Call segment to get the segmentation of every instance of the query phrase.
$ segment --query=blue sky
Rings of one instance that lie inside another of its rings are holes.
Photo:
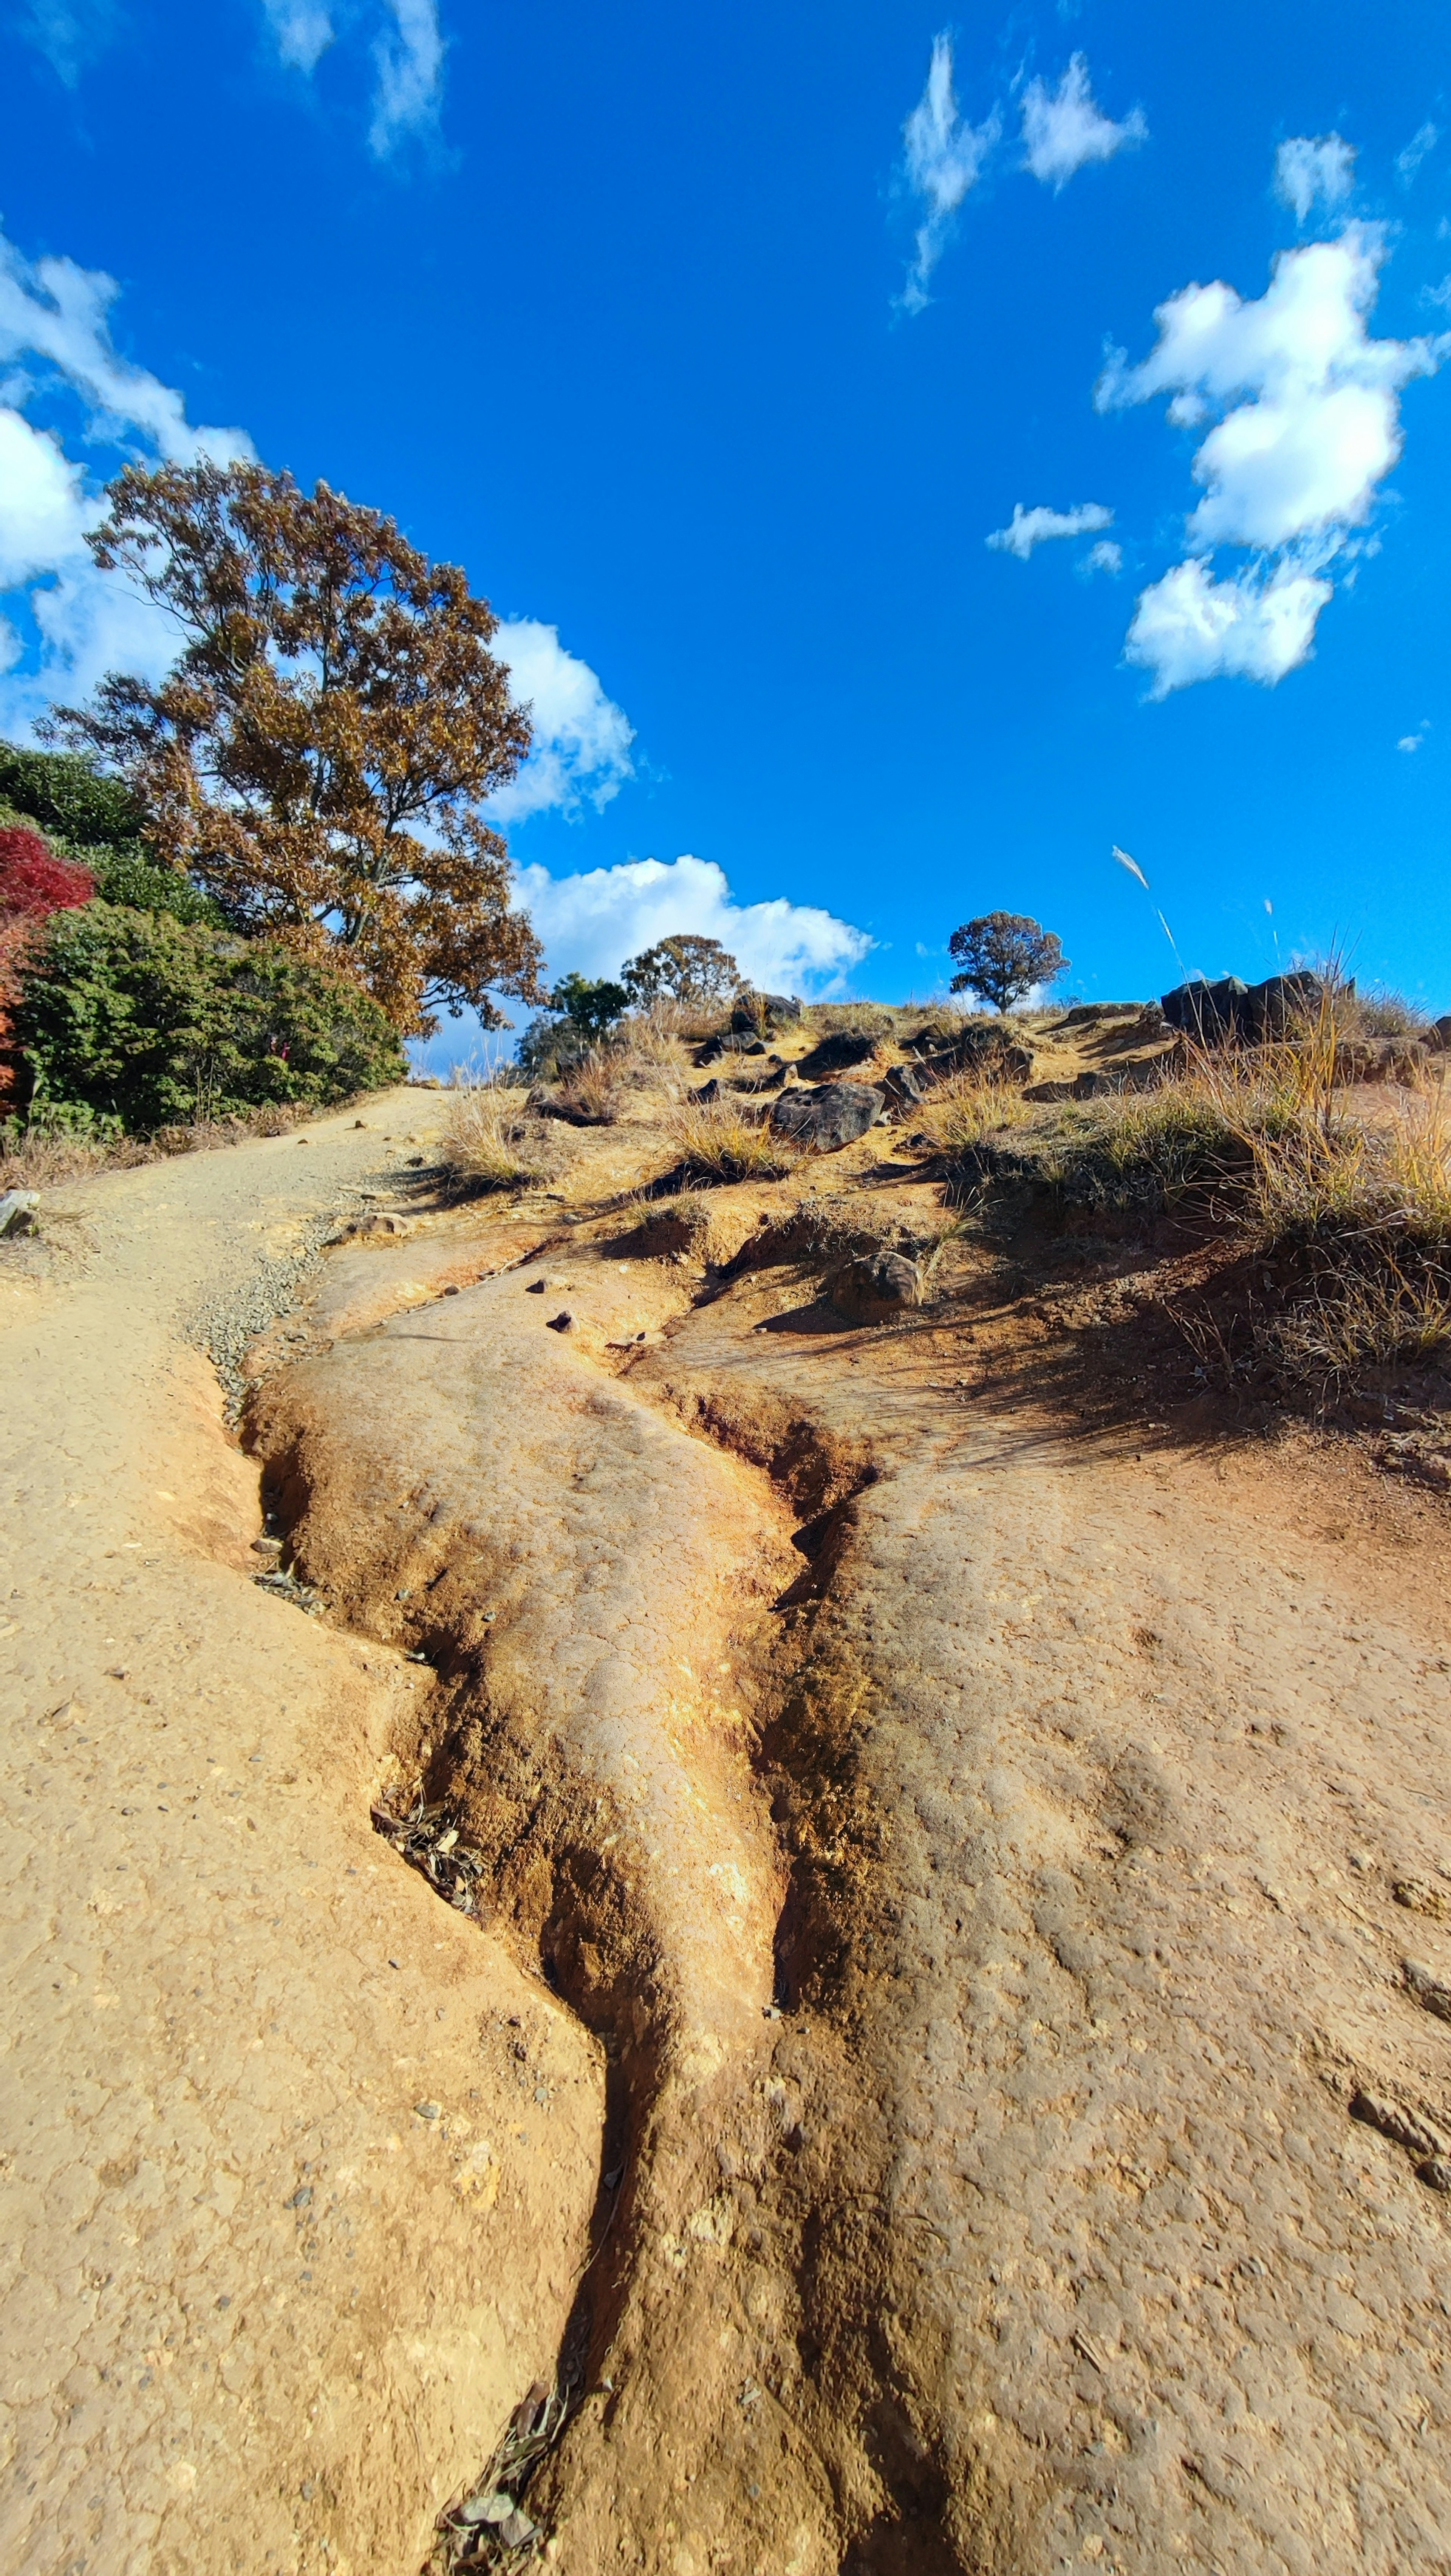
[[[1156,904],[1190,967],[1255,975],[1339,941],[1364,976],[1451,1005],[1446,889],[1451,552],[1451,95],[1444,11],[1228,0],[1209,22],[1139,0],[975,11],[949,22],[909,6],[523,7],[425,0],[0,0],[6,127],[0,291],[0,580],[12,629],[0,719],[15,730],[111,662],[157,654],[155,631],[84,572],[76,536],[117,457],[240,447],[386,509],[492,599],[543,740],[506,819],[553,970],[601,971],[668,928],[716,930],[763,979],[896,998],[941,990],[952,926],[994,906],[1031,912],[1060,933],[1083,996],[1158,991],[1176,976]],[[1110,857],[1116,843],[1144,868],[1153,901]]]

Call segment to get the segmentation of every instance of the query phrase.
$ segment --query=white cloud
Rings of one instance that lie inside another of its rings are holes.
[[[1102,114],[1092,97],[1086,56],[1075,52],[1056,92],[1050,93],[1041,78],[1034,78],[1023,95],[1022,110],[1024,165],[1037,179],[1059,191],[1078,170],[1090,163],[1106,161],[1122,149],[1146,141],[1148,130],[1142,113],[1137,107],[1119,124]]]
[[[1009,526],[990,532],[985,541],[988,548],[1005,551],[1026,562],[1037,545],[1048,540],[1069,538],[1107,528],[1113,523],[1113,511],[1102,504],[1084,503],[1061,513],[1043,504],[1027,510],[1017,502]]]
[[[1317,617],[1334,593],[1330,582],[1285,564],[1267,578],[1251,569],[1230,580],[1215,581],[1205,559],[1183,562],[1141,594],[1126,643],[1126,659],[1154,674],[1151,695],[1160,699],[1176,689],[1218,676],[1242,676],[1272,686],[1311,655]]]
[[[1078,565],[1079,571],[1088,577],[1099,571],[1115,576],[1121,571],[1123,560],[1123,550],[1120,544],[1111,540],[1101,540],[1092,547]]]
[[[1440,139],[1440,132],[1436,125],[1428,120],[1423,123],[1411,140],[1396,157],[1396,169],[1403,185],[1408,186],[1413,182],[1423,160],[1434,150]]]
[[[310,75],[323,53],[333,41],[334,31],[328,9],[318,0],[263,0],[266,14],[274,32],[281,61],[289,67]]]
[[[517,870],[517,902],[528,911],[546,950],[551,976],[575,970],[590,976],[613,975],[624,961],[665,936],[684,931],[720,939],[753,983],[764,989],[819,993],[834,986],[874,945],[868,935],[820,908],[796,905],[784,898],[742,905],[735,900],[724,872],[717,864],[684,854],[669,864],[648,858],[558,879],[536,864]]]
[[[83,544],[83,529],[96,515],[95,491],[80,463],[66,456],[55,433],[21,417],[20,403],[32,405],[58,382],[87,405],[84,440],[186,462],[251,455],[244,432],[192,426],[180,394],[118,354],[111,339],[107,312],[118,290],[112,278],[57,258],[30,265],[0,233],[0,362],[32,361],[29,373],[15,372],[5,389],[13,407],[0,411],[0,590],[13,594],[35,583],[26,602],[37,640],[31,653],[9,653],[0,698],[0,726],[25,733],[54,700],[87,694],[108,669],[124,665],[158,678],[175,656],[175,632],[159,611],[129,591],[121,577],[97,572]]]
[[[1337,133],[1318,138],[1298,137],[1282,142],[1277,151],[1275,169],[1275,191],[1303,224],[1318,202],[1330,211],[1350,197],[1353,188],[1356,150]]]
[[[1001,121],[996,107],[978,129],[961,120],[953,87],[953,51],[950,36],[940,33],[934,40],[926,86],[903,128],[907,184],[927,209],[916,234],[914,259],[899,303],[906,312],[919,313],[930,301],[929,280],[949,236],[955,213],[979,177],[986,158],[1001,135]]]
[[[86,517],[81,470],[68,461],[54,436],[34,427],[13,409],[0,409],[0,591],[10,592],[43,573],[84,555],[83,534]]]
[[[527,619],[502,622],[491,649],[510,671],[513,697],[531,705],[536,743],[515,781],[491,799],[491,813],[506,824],[551,807],[574,815],[584,799],[600,809],[634,773],[629,751],[634,732],[622,710],[608,698],[592,668],[561,646],[557,627]]]
[[[1421,748],[1432,727],[1429,719],[1422,719],[1418,729],[1413,733],[1402,737],[1398,740],[1397,749],[1402,753],[1413,754]]]
[[[370,135],[371,148],[378,157],[385,157],[409,134],[426,129],[436,117],[441,89],[444,47],[438,20],[437,0],[387,0],[396,31],[379,39],[374,49],[377,84]]]
[[[187,422],[182,395],[123,358],[112,345],[107,315],[119,287],[105,272],[84,270],[66,258],[46,258],[31,266],[0,233],[0,362],[30,355],[45,360],[92,405],[94,435],[137,429],[168,459],[189,464],[204,455],[224,460],[254,452],[241,431],[197,428]]]
[[[1409,378],[1435,370],[1451,342],[1371,340],[1364,326],[1376,296],[1385,238],[1373,227],[1352,225],[1337,242],[1320,242],[1278,257],[1266,295],[1248,303],[1224,283],[1189,286],[1157,309],[1159,345],[1137,369],[1112,359],[1096,393],[1100,409],[1112,409],[1169,393],[1172,422],[1196,423],[1245,392],[1253,399],[1228,411],[1198,449],[1192,470],[1207,492],[1188,523],[1191,542],[1277,548],[1299,538],[1364,524],[1380,482],[1401,453],[1397,391]]]

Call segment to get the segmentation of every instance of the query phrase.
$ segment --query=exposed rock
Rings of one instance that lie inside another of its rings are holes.
[[[733,1008],[730,1025],[732,1032],[768,1036],[779,1026],[799,1021],[803,1007],[800,999],[767,992],[750,992],[739,997]]]
[[[37,1193],[20,1190],[10,1190],[0,1197],[0,1237],[28,1234],[35,1230],[35,1218],[39,1205]]]
[[[889,1068],[880,1086],[890,1104],[897,1106],[920,1101],[924,1096],[927,1087],[913,1068],[907,1064]]]
[[[1236,1041],[1254,1043],[1283,1037],[1303,1017],[1313,1015],[1330,990],[1325,979],[1307,969],[1272,977],[1253,987],[1230,975],[1212,983],[1196,978],[1162,996],[1162,1014],[1169,1025],[1208,1046]],[[1353,982],[1340,988],[1348,995],[1354,992]]]
[[[1026,1080],[1031,1076],[1034,1058],[1032,1049],[1018,1039],[1007,1025],[966,1025],[952,1034],[948,1045],[926,1059],[925,1070],[935,1079],[962,1072],[975,1072],[1001,1080]]]
[[[694,1093],[693,1098],[697,1105],[709,1105],[719,1100],[722,1095],[722,1087],[718,1078],[712,1077]]]
[[[771,1124],[777,1132],[819,1151],[836,1151],[868,1131],[881,1116],[887,1101],[884,1091],[871,1085],[840,1083],[815,1087],[799,1086],[784,1091],[772,1110]]]
[[[878,1040],[862,1032],[843,1031],[830,1034],[798,1061],[798,1070],[803,1080],[812,1081],[830,1073],[854,1067],[871,1059],[877,1050]]]
[[[1445,1014],[1433,1021],[1426,1034],[1426,1044],[1441,1051],[1451,1050],[1451,1014]]]
[[[1233,1036],[1247,1033],[1244,1007],[1249,989],[1243,980],[1229,975],[1212,983],[1197,978],[1163,995],[1161,1005],[1167,1023],[1206,1044],[1221,1043]]]
[[[851,1260],[827,1281],[827,1296],[840,1313],[857,1320],[876,1320],[898,1314],[921,1304],[922,1280],[918,1264],[898,1253],[884,1251]]]

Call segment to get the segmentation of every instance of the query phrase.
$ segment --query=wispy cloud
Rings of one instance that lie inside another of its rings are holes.
[[[309,75],[334,39],[334,30],[328,8],[318,0],[264,0],[264,7],[275,36],[280,57],[285,65]]]
[[[184,462],[251,455],[251,444],[242,430],[193,426],[180,393],[115,351],[107,316],[119,289],[111,277],[54,257],[32,264],[0,233],[0,363],[10,367],[0,414],[0,588],[25,617],[32,637],[28,648],[8,618],[7,673],[0,691],[0,727],[24,732],[57,696],[87,694],[109,668],[123,666],[159,676],[175,654],[175,636],[165,617],[115,576],[98,573],[84,545],[84,530],[96,515],[94,482],[85,465],[67,453],[55,431],[26,417],[59,390],[80,398],[85,414],[77,444]]]
[[[903,184],[924,209],[915,236],[913,260],[897,308],[914,315],[929,305],[931,277],[951,237],[962,202],[978,181],[1004,133],[1003,109],[996,103],[978,127],[964,121],[955,98],[953,40],[946,32],[935,37],[925,89],[904,126]],[[1019,166],[1058,191],[1078,169],[1146,139],[1148,128],[1138,107],[1118,124],[1102,113],[1092,96],[1086,56],[1075,52],[1056,90],[1050,92],[1041,78],[1028,83],[1020,108],[1024,156]]]
[[[1022,100],[1022,135],[1025,148],[1023,167],[1058,192],[1078,170],[1091,163],[1107,161],[1124,148],[1147,140],[1148,128],[1140,108],[1135,107],[1121,123],[1104,116],[1093,99],[1086,56],[1075,52],[1056,91],[1050,92],[1040,77],[1031,81]]]
[[[1348,199],[1354,187],[1356,150],[1336,132],[1319,138],[1295,137],[1280,144],[1275,165],[1275,190],[1280,199],[1293,210],[1299,222],[1304,223],[1317,204],[1331,211]]]
[[[1009,525],[989,533],[985,541],[990,549],[1005,551],[1026,562],[1037,545],[1053,539],[1067,539],[1105,529],[1113,523],[1113,510],[1095,502],[1076,505],[1061,513],[1043,504],[1027,510],[1017,502]]]
[[[18,13],[18,30],[45,58],[65,86],[74,88],[83,70],[102,53],[120,30],[120,11],[114,0],[28,0]]]
[[[907,313],[919,313],[930,302],[929,281],[950,235],[956,212],[979,177],[986,158],[1001,135],[1001,118],[996,107],[977,128],[962,119],[956,102],[952,42],[946,33],[935,37],[925,89],[903,128],[906,184],[926,209],[916,233],[914,257],[899,303]]]
[[[444,51],[436,0],[388,0],[395,27],[379,39],[373,50],[377,76],[370,144],[377,157],[386,158],[409,136],[425,131],[436,122],[441,93]]]
[[[1396,157],[1396,169],[1402,184],[1408,186],[1413,182],[1423,160],[1434,150],[1440,139],[1440,132],[1436,125],[1428,120],[1423,123],[1411,140]]]
[[[0,233],[0,363],[27,357],[44,361],[80,392],[94,412],[93,434],[138,429],[164,456],[187,463],[205,454],[224,458],[252,452],[244,432],[193,427],[187,420],[182,395],[118,354],[111,339],[107,313],[119,290],[116,281],[103,272],[85,270],[66,258],[44,258],[33,265]]]
[[[1310,655],[1317,617],[1334,592],[1326,573],[1371,515],[1379,487],[1401,454],[1399,391],[1412,377],[1433,372],[1451,347],[1450,339],[1373,340],[1366,331],[1387,246],[1379,228],[1350,224],[1340,237],[1279,255],[1264,296],[1247,302],[1224,282],[1188,286],[1158,309],[1159,343],[1140,367],[1113,356],[1096,391],[1099,409],[1109,410],[1168,394],[1170,422],[1185,427],[1212,421],[1191,468],[1205,494],[1186,522],[1194,559],[1179,564],[1141,596],[1128,644],[1129,658],[1154,672],[1156,695],[1223,671],[1273,684]],[[1224,544],[1251,550],[1255,559],[1227,581],[1213,578],[1207,558]]]

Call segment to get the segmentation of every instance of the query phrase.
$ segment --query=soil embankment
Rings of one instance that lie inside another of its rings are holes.
[[[823,1294],[826,1178],[908,1233],[933,1194],[870,1139],[783,1182],[711,1193],[709,1266],[616,1200],[630,1131],[581,1141],[564,1193],[340,1249],[256,1356],[252,1467],[229,1445],[187,1322],[380,1164],[382,1139],[335,1120],[291,1139],[76,1191],[90,1247],[17,1294],[13,1477],[24,1549],[5,1650],[23,1658],[9,1743],[16,2018],[9,2087],[26,2224],[16,2566],[408,2569],[533,2380],[568,2379],[579,2402],[526,2501],[561,2566],[685,2575],[1211,2570],[1434,2567],[1451,2556],[1444,2446],[1451,2042],[1435,2001],[1451,1980],[1451,1851],[1437,1769],[1450,1691],[1443,1506],[1376,1489],[1358,1460],[1308,1437],[1228,1437],[1203,1402],[1084,1427],[1036,1316],[963,1253],[936,1300],[886,1326],[851,1325]],[[250,1580],[264,1511],[324,1618]],[[412,1093],[366,1111],[406,1169],[434,1106]],[[413,1833],[435,1884],[368,1828],[370,1801]]]

